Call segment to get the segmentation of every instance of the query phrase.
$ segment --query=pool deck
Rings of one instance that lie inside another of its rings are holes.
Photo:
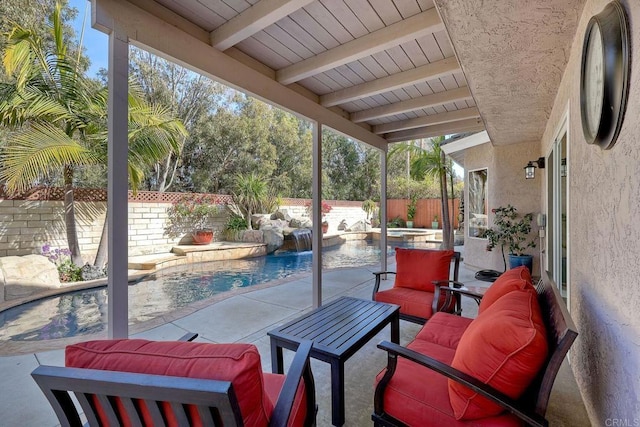
[[[236,291],[228,292],[219,297],[195,304],[187,311],[176,312],[132,329],[131,337],[159,340],[174,340],[188,332],[198,332],[200,342],[248,342],[256,345],[261,355],[264,371],[271,371],[268,331],[312,309],[311,273],[307,273],[289,279]],[[59,426],[53,411],[29,374],[40,364],[64,365],[64,340],[58,340],[47,349],[27,349],[28,344],[16,344],[15,352],[24,354],[0,357],[0,386],[3,391],[0,401],[0,418],[3,426]],[[375,346],[380,341],[389,339],[388,326],[346,362],[346,426],[370,426],[373,401],[373,379],[386,362],[386,355]],[[547,414],[552,426],[584,426],[590,424],[569,365],[565,361],[556,380]],[[339,269],[323,272],[323,301],[327,302],[344,295],[370,299],[373,282],[372,272],[379,269],[375,266],[357,268]],[[319,406],[317,426],[330,426],[330,370],[328,364],[313,360],[312,364]],[[419,326],[401,321],[401,344],[409,342],[419,330]],[[474,279],[474,272],[461,266],[460,280],[471,286],[488,286]],[[477,313],[476,305],[471,301],[465,301],[463,309],[465,316],[474,317]],[[284,367],[288,367],[293,353],[286,351]],[[392,287],[392,280],[383,282],[382,288]],[[390,259],[390,270],[394,267]]]

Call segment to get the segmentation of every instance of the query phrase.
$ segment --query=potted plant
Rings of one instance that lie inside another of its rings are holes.
[[[180,237],[186,234],[191,234],[193,240],[193,244],[209,244],[213,240],[214,234],[212,226],[213,218],[219,211],[216,198],[211,196],[185,196],[171,205],[167,210],[167,223],[164,234],[172,238]]]
[[[408,205],[407,206],[407,222],[406,224],[407,228],[413,228],[413,220],[415,216],[417,208],[417,198],[414,194],[414,196],[412,196]]]
[[[321,225],[323,234],[327,233],[329,225],[328,221],[326,221],[325,216],[332,210],[332,206],[325,202],[322,202],[321,205],[322,221]],[[307,202],[306,207],[306,211],[309,216],[311,216],[313,211],[312,203],[311,202]]]
[[[520,217],[517,212],[516,208],[509,204],[505,207],[499,207],[491,211],[495,214],[494,221],[495,227],[489,229],[485,232],[485,236],[489,241],[487,248],[488,252],[499,245],[502,250],[503,260],[506,271],[506,261],[504,255],[504,246],[508,247],[509,253],[510,269],[522,265],[526,265],[531,273],[532,271],[533,256],[525,253],[528,248],[534,248],[536,245],[535,236],[531,236],[533,214],[529,213]]]
[[[432,222],[432,227],[433,229],[437,229],[439,228],[438,215],[434,215]]]

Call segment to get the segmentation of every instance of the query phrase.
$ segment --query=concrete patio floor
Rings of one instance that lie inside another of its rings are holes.
[[[208,305],[186,316],[173,319],[169,316],[166,322],[144,332],[136,333],[132,337],[159,340],[175,340],[187,331],[199,333],[198,342],[248,342],[256,345],[261,355],[264,371],[270,371],[270,347],[267,331],[298,316],[311,309],[311,274],[278,285],[236,295]],[[28,374],[40,364],[64,365],[63,348],[31,354],[0,357],[0,385],[2,392],[0,403],[0,424],[4,426],[57,426],[57,420],[46,399]],[[346,426],[372,426],[370,416],[373,406],[373,383],[375,376],[386,364],[386,354],[376,347],[377,343],[390,338],[388,326],[345,363],[346,381]],[[565,361],[555,383],[547,415],[551,426],[586,426],[590,424],[570,368]],[[372,271],[379,270],[376,266],[342,269],[323,272],[323,301],[329,301],[343,295],[370,299],[373,282]],[[319,407],[317,426],[330,426],[330,370],[328,364],[314,360],[312,364]],[[401,320],[401,345],[409,342],[419,330],[419,326]],[[472,286],[487,286],[488,283],[475,281],[472,271],[462,266],[460,280]],[[463,308],[464,316],[475,317],[478,309],[473,301],[465,301]],[[287,369],[293,353],[285,350],[285,369]],[[393,280],[383,282],[383,287],[391,287]]]

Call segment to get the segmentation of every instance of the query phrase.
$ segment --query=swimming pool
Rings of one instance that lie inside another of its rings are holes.
[[[296,274],[311,271],[312,256],[310,252],[287,252],[256,258],[201,263],[172,268],[129,284],[129,323],[133,324],[149,320],[193,303],[227,291],[286,278]],[[106,329],[108,296],[106,287],[76,291],[39,300],[10,309],[0,313],[0,341],[37,341],[97,333]],[[378,264],[380,251],[376,242],[364,241],[349,241],[341,245],[323,249],[323,269],[327,269]],[[393,249],[389,246],[387,255],[393,255]]]

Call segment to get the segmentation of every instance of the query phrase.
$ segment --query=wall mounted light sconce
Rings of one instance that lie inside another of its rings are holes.
[[[566,177],[567,175],[567,171],[566,158],[562,158],[561,161],[560,171],[561,177]]]
[[[532,161],[529,161],[527,165],[524,169],[525,171],[525,178],[528,179],[534,179],[535,177],[535,171],[536,167],[543,169],[545,168],[545,157],[541,157],[536,160]],[[536,165],[533,164],[535,163]]]

